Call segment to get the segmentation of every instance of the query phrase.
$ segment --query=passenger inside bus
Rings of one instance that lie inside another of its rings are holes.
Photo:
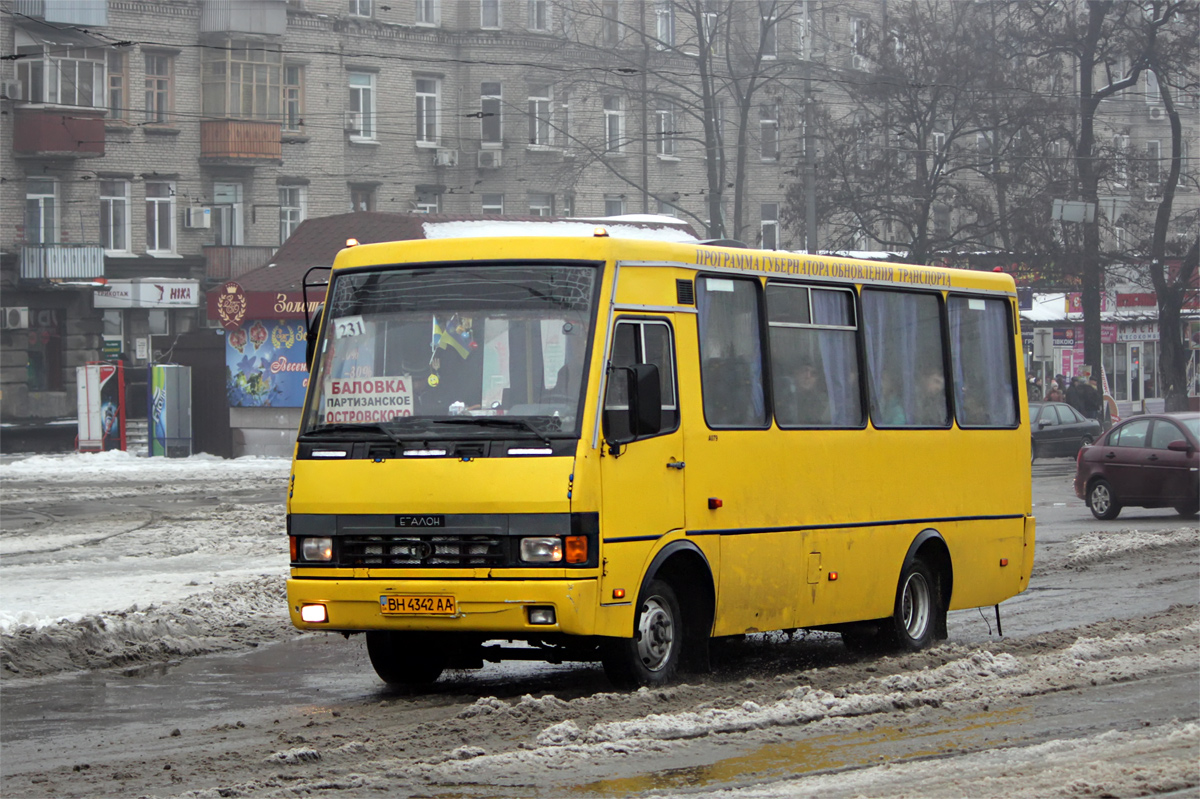
[[[825,385],[824,376],[809,358],[801,358],[793,370],[791,376],[783,378],[784,390],[776,399],[776,415],[781,426],[828,426],[831,422],[828,392]]]

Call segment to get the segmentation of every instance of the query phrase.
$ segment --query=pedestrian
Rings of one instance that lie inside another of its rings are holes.
[[[1077,375],[1071,382],[1064,395],[1065,401],[1078,411],[1082,415],[1090,418],[1094,410],[1094,403],[1089,393],[1085,379],[1081,376]]]
[[[1046,401],[1055,402],[1062,402],[1064,398],[1063,392],[1059,390],[1059,384],[1057,380],[1052,380],[1048,391],[1045,397]]]

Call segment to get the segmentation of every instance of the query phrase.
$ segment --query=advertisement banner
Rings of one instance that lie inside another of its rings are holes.
[[[302,407],[308,380],[306,357],[306,328],[303,320],[247,320],[226,334],[227,395],[229,407]]]

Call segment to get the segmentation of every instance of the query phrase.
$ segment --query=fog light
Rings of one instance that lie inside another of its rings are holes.
[[[328,621],[327,610],[325,606],[321,604],[310,604],[301,606],[300,614],[303,621],[309,623],[324,623]]]
[[[522,538],[520,542],[520,556],[523,561],[538,563],[561,562],[563,558],[563,547],[561,539],[554,537],[537,537],[535,538]]]
[[[332,560],[332,539],[329,537],[307,537],[302,540],[302,552],[304,560],[309,561],[320,561],[327,562]]]
[[[527,607],[529,623],[533,625],[554,625],[556,621],[555,609],[552,607]]]

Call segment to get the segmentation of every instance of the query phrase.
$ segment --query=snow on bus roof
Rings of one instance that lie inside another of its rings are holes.
[[[525,220],[466,220],[423,223],[425,239],[474,237],[551,236],[592,236],[596,226],[603,226],[612,237],[686,243],[698,241],[685,224],[671,217],[648,215],[627,215],[615,217],[581,218],[560,219],[544,222]]]

